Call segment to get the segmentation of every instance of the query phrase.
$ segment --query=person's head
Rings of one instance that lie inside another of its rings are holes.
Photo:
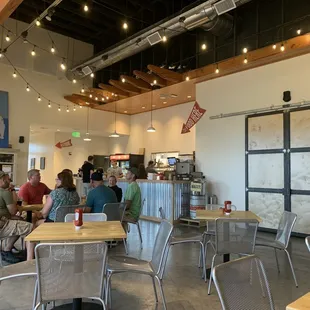
[[[152,169],[155,165],[154,161],[152,160],[151,159],[148,163],[148,167],[152,167]]]
[[[41,179],[40,170],[34,169],[32,169],[28,171],[28,178],[29,182],[33,185],[38,185],[40,183]]]
[[[10,180],[9,175],[5,173],[2,171],[0,171],[0,188],[6,189],[9,188],[10,184]]]
[[[96,172],[103,174],[104,173],[104,169],[101,167],[100,167],[96,169]]]
[[[70,173],[73,177],[73,173],[72,170],[68,169],[62,169],[64,170],[61,172],[65,172]]]
[[[113,160],[111,162],[112,167],[115,168],[117,167],[117,161]]]
[[[146,172],[145,165],[141,163],[140,162],[138,170],[139,178],[141,179],[145,179],[147,178],[147,174]]]
[[[126,179],[130,182],[131,182],[135,181],[138,177],[139,173],[138,174],[138,169],[135,167],[131,167],[133,168],[129,168],[126,175]]]
[[[103,177],[102,173],[98,172],[94,172],[91,176],[91,184],[93,188],[95,188],[103,184]]]
[[[108,182],[109,182],[109,186],[112,187],[116,185],[117,184],[117,180],[115,176],[113,174],[111,177],[110,175]]]
[[[56,180],[55,178],[57,188],[63,188],[69,191],[77,190],[73,182],[73,178],[71,173],[63,171],[62,172],[58,174]]]
[[[88,156],[88,162],[92,163],[94,159],[94,157],[92,156]]]

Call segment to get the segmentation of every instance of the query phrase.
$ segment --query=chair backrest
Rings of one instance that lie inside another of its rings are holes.
[[[140,208],[139,219],[141,215],[145,204],[146,199],[144,198],[142,202],[141,209]]]
[[[307,247],[310,253],[310,236],[309,236],[305,238],[305,242]]]
[[[230,262],[218,265],[213,269],[212,274],[214,281],[220,300],[223,310],[274,310],[275,308],[268,281],[263,264],[257,256],[253,255],[239,259]]]
[[[173,228],[173,225],[166,220],[162,220],[157,234],[155,239],[155,243],[153,249],[152,258],[151,263],[154,270],[158,275],[164,267],[166,262],[167,256],[164,260],[164,255],[166,252],[168,245],[169,240],[171,236]]]
[[[294,213],[286,211],[284,211],[281,217],[279,224],[275,241],[280,244],[286,249],[288,245],[290,240],[291,233],[296,221],[297,217],[298,216]]]
[[[108,203],[103,206],[103,212],[105,213],[107,217],[107,221],[121,221],[123,216],[123,212],[125,207],[125,203]]]
[[[75,209],[80,208],[84,208],[87,206],[85,205],[71,205],[69,206],[61,206],[57,207],[56,212],[55,218],[55,222],[63,222],[65,221],[65,217],[67,214],[71,214],[75,212]]]
[[[83,222],[97,222],[106,221],[107,219],[107,217],[105,213],[83,213]],[[65,222],[71,222],[75,219],[75,215],[74,213],[72,214],[67,214],[65,217]]]
[[[37,274],[38,274],[38,289],[39,299],[41,303],[46,303],[50,301],[76,298],[91,297],[101,297],[103,292],[104,273],[105,273],[107,253],[107,245],[103,242],[91,242],[83,243],[79,242],[77,243],[66,243],[40,244],[36,246],[35,250]]]
[[[166,219],[166,215],[164,210],[161,206],[159,209],[159,212],[161,219]]]
[[[218,218],[215,222],[215,236],[216,254],[222,255],[223,254],[253,254],[255,249],[255,243],[258,225],[258,220],[234,219],[230,219]]]

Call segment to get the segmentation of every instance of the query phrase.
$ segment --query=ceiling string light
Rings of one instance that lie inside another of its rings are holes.
[[[247,64],[248,62],[247,56],[246,55],[243,61],[244,64]]]
[[[15,69],[13,73],[13,78],[16,78],[17,76]]]
[[[51,49],[51,53],[54,54],[56,50],[55,49],[54,45],[52,45]]]
[[[276,44],[273,44],[272,48],[275,50],[276,50],[277,46]]]
[[[201,46],[202,51],[203,50],[206,50],[207,48],[207,46],[204,42]]]
[[[10,37],[10,33],[9,30],[6,36],[5,40],[8,42],[11,40]]]
[[[41,102],[42,100],[40,94],[38,96],[38,101]]]
[[[280,49],[283,53],[285,50],[284,42],[283,44],[282,42]]]
[[[34,45],[32,50],[31,53],[32,56],[35,56],[36,54],[35,47],[37,46]]]
[[[115,110],[114,113],[115,117],[114,124],[115,122],[114,126],[115,124],[115,128],[114,132],[108,137],[114,138],[118,138],[120,136],[117,132],[116,127],[116,119],[117,115],[116,110],[117,112],[116,105],[117,105],[115,101],[114,108],[115,106]]]
[[[48,108],[51,108],[51,104],[49,100],[48,104]]]
[[[64,72],[66,69],[65,59],[63,57],[61,64],[60,63],[60,67]]]
[[[216,63],[216,65],[215,74],[219,74],[219,70],[218,63]]]
[[[151,122],[150,127],[147,128],[147,132],[152,133],[156,132],[156,130],[153,126],[153,109],[152,111],[153,103],[153,89],[151,92],[151,111],[150,109],[151,117]]]
[[[92,140],[91,139],[89,136],[89,109],[91,108],[88,108],[87,111],[87,117],[86,132],[86,138],[85,136],[84,141],[88,142]]]

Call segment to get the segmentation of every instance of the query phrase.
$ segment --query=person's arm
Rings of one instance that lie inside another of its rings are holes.
[[[52,207],[53,201],[52,197],[50,196],[48,196],[45,204],[41,212],[42,217],[45,219],[47,218],[50,211]]]
[[[132,187],[130,185],[127,189],[125,196],[124,202],[126,203],[126,210],[129,210],[131,206],[134,195],[134,191]]]
[[[11,215],[15,215],[18,211],[18,209],[16,203],[14,201],[12,192],[8,191],[5,191],[5,192],[2,197],[3,197],[4,200],[8,210]]]
[[[27,191],[25,186],[21,186],[20,191],[19,189],[19,194],[18,194],[20,199],[22,200],[22,206],[27,206],[28,204],[29,199],[29,195],[28,191]]]
[[[49,187],[45,185],[45,188],[44,195],[49,195],[50,194],[52,190],[48,188]]]
[[[122,194],[122,189],[121,188],[117,188],[117,196],[118,202],[121,202],[122,200],[123,192]]]
[[[94,206],[94,201],[93,192],[91,191],[87,196],[86,205],[84,209],[83,208],[83,212],[88,213],[90,213],[92,210]]]

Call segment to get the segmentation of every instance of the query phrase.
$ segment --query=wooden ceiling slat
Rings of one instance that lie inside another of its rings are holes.
[[[24,0],[3,0],[1,1],[0,2],[0,24],[2,25],[17,8],[23,1]]]
[[[125,82],[125,83],[115,80],[109,80],[109,83],[119,89],[135,95],[141,94],[141,90],[140,89],[135,87],[130,84]]]
[[[150,71],[154,72],[155,74],[168,81],[170,81],[176,83],[183,81],[183,77],[182,74],[169,70],[164,68],[158,67],[154,65],[149,64],[147,67]]]
[[[115,87],[114,86],[101,83],[100,82],[98,86],[102,89],[111,93],[117,94],[120,98],[121,97],[125,98],[130,96],[131,95],[127,92]]]
[[[167,85],[167,81],[158,76],[154,74],[149,74],[138,70],[134,70],[133,72],[135,76],[136,76],[141,79],[150,84],[154,84],[153,83],[155,79],[157,83],[155,84],[161,87],[166,87]]]
[[[68,95],[64,96],[64,100],[65,98],[66,100],[78,105],[82,106],[86,106],[92,108],[94,108],[94,105],[92,104],[87,105],[84,99],[82,98],[81,98],[75,94],[71,95]]]
[[[122,79],[124,78],[128,84],[130,84],[140,89],[147,91],[152,90],[152,86],[148,83],[141,79],[137,79],[133,77],[125,75],[121,75],[120,78]]]

